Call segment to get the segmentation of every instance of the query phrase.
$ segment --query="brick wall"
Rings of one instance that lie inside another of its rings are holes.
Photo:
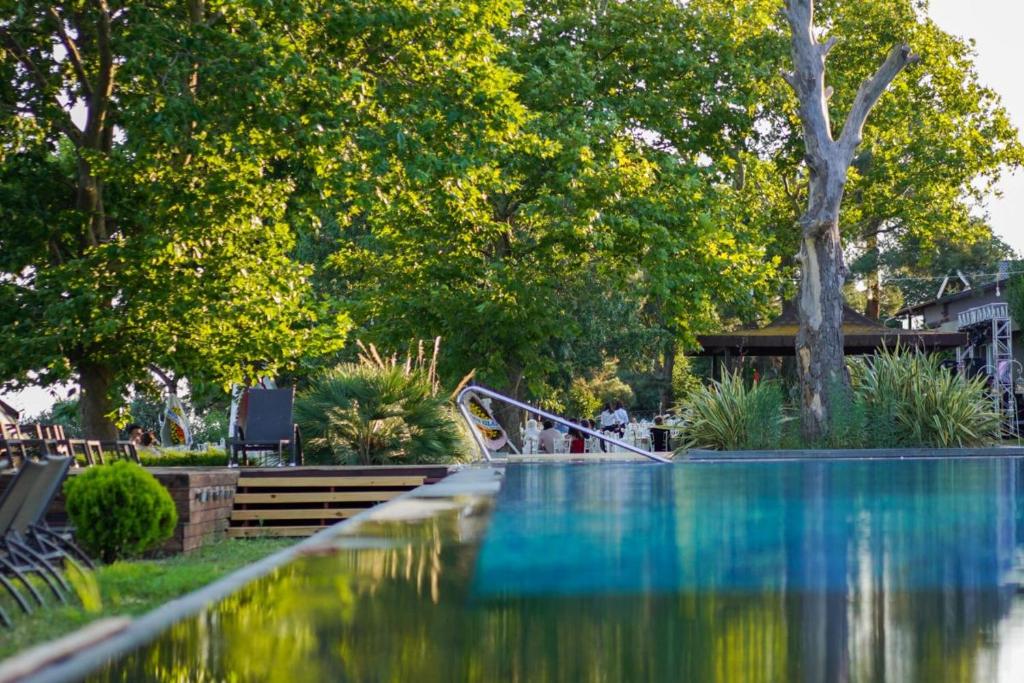
[[[147,468],[168,489],[177,508],[179,520],[173,536],[156,552],[163,554],[187,553],[209,543],[226,537],[229,524],[238,477],[238,469],[214,468]]]

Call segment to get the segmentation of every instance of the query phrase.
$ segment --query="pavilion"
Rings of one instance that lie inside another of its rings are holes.
[[[782,357],[795,355],[795,338],[799,328],[798,311],[794,300],[784,303],[782,314],[764,327],[738,330],[730,333],[703,335],[696,337],[703,350],[692,355],[704,356],[724,360],[734,357],[757,356]],[[914,348],[930,352],[952,350],[966,344],[966,335],[959,332],[943,332],[889,328],[861,314],[844,304],[843,323],[844,349],[845,355],[858,355],[871,354],[882,348]]]

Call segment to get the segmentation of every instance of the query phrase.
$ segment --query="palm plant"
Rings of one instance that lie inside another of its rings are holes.
[[[296,419],[306,439],[308,457],[311,462],[372,465],[381,464],[441,462],[454,460],[461,452],[464,443],[447,398],[438,396],[432,373],[397,363],[384,362],[378,355],[378,361],[340,365],[315,379],[307,390],[298,396],[295,406]]]

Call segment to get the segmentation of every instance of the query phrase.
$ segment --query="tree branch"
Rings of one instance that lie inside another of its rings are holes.
[[[826,42],[820,45],[819,49],[823,59],[827,58],[827,57],[838,41],[838,38],[834,36],[828,38]]]
[[[99,54],[99,67],[96,74],[96,84],[90,101],[85,134],[85,141],[90,147],[100,149],[114,85],[114,76],[116,68],[113,53],[111,33],[110,11],[106,0],[93,0],[99,14],[97,25],[97,50]]]
[[[83,92],[86,97],[90,97],[92,93],[92,88],[78,48],[66,30],[65,24],[62,18],[54,7],[48,7],[48,13],[55,22],[62,43],[67,51],[69,59],[82,86]]]
[[[784,14],[791,28],[792,35],[791,46],[794,69],[790,83],[797,95],[805,143],[809,156],[814,157],[826,156],[834,144],[825,93],[824,76],[825,55],[836,42],[832,38],[823,45],[813,37],[814,0],[786,0]]]
[[[35,62],[30,55],[4,27],[0,25],[0,41],[6,48],[22,65],[35,83],[42,97],[47,97],[51,90],[51,86],[47,75]],[[59,130],[65,133],[76,146],[80,146],[82,139],[81,133],[71,120],[70,115],[58,101],[57,106],[64,114],[59,121],[53,122]],[[45,116],[40,118],[45,120]]]
[[[860,144],[865,123],[869,114],[884,92],[900,72],[908,66],[919,61],[918,55],[912,53],[908,44],[902,44],[894,47],[883,64],[873,76],[862,83],[846,120],[840,140],[841,147],[850,155]]]

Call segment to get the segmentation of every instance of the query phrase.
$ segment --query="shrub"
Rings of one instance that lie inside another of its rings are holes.
[[[164,451],[157,453],[151,453],[143,450],[139,452],[140,459],[143,465],[149,467],[223,467],[228,465],[228,459],[225,451],[221,449],[210,449],[206,451]]]
[[[310,387],[296,398],[295,415],[303,435],[307,462],[346,464],[392,464],[445,462],[457,459],[464,444],[448,399],[436,394],[434,385],[425,372],[416,369],[408,370],[400,365],[343,364],[313,380]]]
[[[778,448],[781,442],[783,424],[787,419],[784,414],[782,389],[774,382],[757,382],[747,385],[738,372],[725,375],[722,381],[704,385],[692,391],[683,407],[684,423],[683,432],[684,448],[707,448],[720,450],[769,449]]]
[[[877,446],[896,445],[934,447],[972,447],[990,444],[999,440],[1000,416],[996,411],[984,377],[969,378],[942,367],[938,357],[918,352],[884,350],[869,359],[850,363],[853,394],[866,408],[868,419],[865,431]]]
[[[76,536],[86,550],[107,563],[123,558],[137,555],[155,547],[170,537],[177,523],[177,511],[169,493],[153,476],[135,463],[120,461],[106,466],[89,468],[81,474],[69,478],[64,486],[67,514],[76,528]]]

